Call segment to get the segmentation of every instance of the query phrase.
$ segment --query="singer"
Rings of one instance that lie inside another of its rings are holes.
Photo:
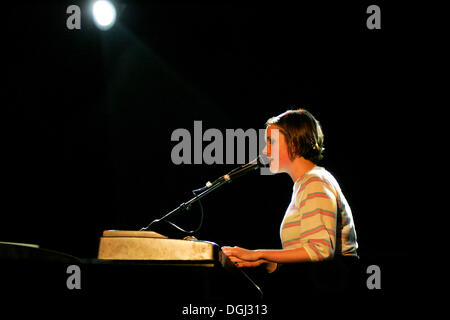
[[[263,152],[270,160],[270,172],[275,173],[288,173],[293,180],[293,189],[291,201],[285,213],[280,229],[281,243],[282,249],[269,249],[251,250],[238,247],[222,247],[223,251],[237,267],[253,267],[264,266],[269,273],[274,272],[280,265],[296,263],[326,261],[345,256],[357,258],[357,241],[355,228],[350,207],[335,178],[325,169],[316,164],[323,158],[324,138],[320,124],[311,113],[303,109],[289,110],[267,121],[265,134],[266,138],[266,145]]]

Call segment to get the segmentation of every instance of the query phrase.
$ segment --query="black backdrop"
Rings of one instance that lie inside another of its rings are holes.
[[[100,234],[106,229],[137,230],[192,197],[191,190],[233,169],[237,165],[174,165],[171,160],[171,134],[177,127],[193,131],[194,120],[201,120],[204,128],[260,129],[269,117],[291,108],[303,107],[311,111],[321,122],[325,135],[326,156],[321,164],[336,176],[352,207],[362,256],[406,256],[410,249],[402,240],[408,235],[405,213],[405,150],[412,133],[406,128],[411,121],[410,84],[412,57],[409,50],[410,34],[399,20],[403,12],[382,2],[382,30],[368,30],[366,24],[368,3],[325,3],[286,5],[196,4],[123,1],[116,25],[109,31],[99,31],[92,22],[87,2],[65,2],[24,3],[6,8],[2,23],[6,24],[3,75],[6,95],[3,99],[3,192],[0,241],[33,243],[84,258],[96,257]],[[203,200],[205,222],[197,237],[224,245],[238,245],[250,248],[279,248],[279,225],[290,198],[292,184],[288,175],[262,176],[255,173],[223,187]],[[82,13],[81,30],[68,30],[66,9],[69,4],[79,4]],[[173,220],[192,230],[199,220],[198,206]],[[158,226],[156,230],[174,237],[184,236],[166,226]]]

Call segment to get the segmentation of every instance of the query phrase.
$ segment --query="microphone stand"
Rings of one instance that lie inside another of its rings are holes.
[[[193,204],[214,190],[218,188],[226,183],[229,183],[236,178],[241,176],[246,173],[250,170],[258,169],[260,166],[250,163],[242,166],[233,170],[227,174],[217,179],[212,183],[208,182],[205,187],[198,189],[193,191],[203,191],[197,195],[193,198],[186,202],[180,204],[179,206],[160,218],[154,220],[147,226],[140,229],[140,231],[146,230],[156,223],[163,221],[179,212],[186,210],[189,210],[192,205]]]

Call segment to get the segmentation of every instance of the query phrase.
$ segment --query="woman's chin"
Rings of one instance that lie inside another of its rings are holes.
[[[280,172],[279,169],[279,167],[271,162],[269,168],[269,169],[272,174],[276,174]]]

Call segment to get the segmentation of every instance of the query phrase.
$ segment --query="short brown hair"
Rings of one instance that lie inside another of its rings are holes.
[[[270,125],[276,125],[284,135],[288,146],[288,153],[291,160],[292,160],[297,156],[301,156],[315,164],[323,158],[324,144],[324,137],[320,123],[316,120],[312,114],[306,110],[302,109],[297,110],[289,110],[275,117],[270,118],[266,123],[266,127]]]

